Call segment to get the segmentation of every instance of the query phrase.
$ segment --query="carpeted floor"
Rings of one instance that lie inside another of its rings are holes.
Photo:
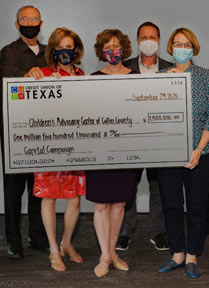
[[[129,264],[130,271],[126,272],[117,270],[111,265],[109,274],[102,278],[97,278],[94,273],[93,270],[98,261],[100,254],[93,226],[93,214],[81,214],[74,238],[74,244],[79,253],[83,256],[84,260],[83,264],[70,263],[66,257],[65,262],[68,270],[64,272],[59,272],[53,271],[50,267],[47,255],[32,249],[24,247],[24,260],[8,260],[6,253],[6,245],[4,233],[4,216],[0,215],[0,287],[5,288],[27,288],[31,287],[36,288],[68,288],[120,288],[125,287],[130,288],[134,287],[147,288],[188,288],[205,288],[209,287],[209,236],[206,240],[205,251],[199,261],[201,272],[201,277],[193,281],[187,277],[184,267],[165,274],[161,274],[157,272],[157,267],[169,258],[169,252],[165,251],[161,252],[156,250],[149,241],[148,226],[148,214],[138,214],[138,225],[131,242],[130,247],[127,251],[120,252],[120,256],[124,258]],[[23,243],[26,243],[28,222],[26,214],[22,218],[22,227]],[[57,215],[58,239],[60,239],[63,229],[63,215]]]

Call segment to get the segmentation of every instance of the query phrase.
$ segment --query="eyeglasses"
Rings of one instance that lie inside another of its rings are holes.
[[[173,44],[172,44],[174,48],[180,48],[185,47],[183,48],[189,49],[193,48],[193,45],[189,42],[184,43],[178,42],[173,42]]]
[[[19,20],[19,23],[28,23],[30,21],[33,23],[38,22],[41,20],[37,17],[28,17],[26,16],[24,17]]]

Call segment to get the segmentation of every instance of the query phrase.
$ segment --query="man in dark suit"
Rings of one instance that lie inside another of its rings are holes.
[[[5,222],[6,238],[8,246],[8,257],[11,259],[19,259],[23,258],[23,253],[20,222],[21,214],[21,204],[22,196],[24,192],[26,183],[27,183],[28,193],[28,205],[29,227],[29,236],[27,246],[49,254],[49,247],[47,238],[41,217],[41,199],[37,198],[33,196],[33,189],[34,177],[33,173],[25,173],[23,174],[4,174],[4,192],[5,214]],[[39,10],[32,6],[24,6],[18,10],[15,25],[20,34],[20,38],[2,49],[0,58],[1,62],[1,75],[4,77],[17,77],[30,76],[31,71],[34,73],[38,74],[42,73],[39,67],[44,67],[46,64],[44,56],[45,46],[38,42],[37,37],[42,25],[42,22]],[[1,126],[1,139],[3,139],[3,132]]]
[[[137,42],[140,52],[138,56],[123,62],[125,66],[139,73],[155,73],[161,70],[166,69],[172,66],[172,63],[160,58],[157,53],[160,43],[160,31],[158,27],[151,22],[146,22],[139,26],[137,33]],[[164,220],[164,216],[162,207],[158,181],[157,176],[156,169],[150,168],[146,169],[146,173],[149,185],[150,197],[149,205],[150,211],[149,223],[150,241],[155,247],[158,250],[165,250],[169,249]],[[136,194],[134,200],[127,203],[125,211],[125,215],[119,238],[116,247],[117,250],[124,250],[128,249],[132,234],[136,227],[136,219],[137,215],[136,202]],[[138,183],[140,182],[143,170],[144,169],[139,169],[138,174]],[[137,186],[136,188],[136,192],[137,194]]]

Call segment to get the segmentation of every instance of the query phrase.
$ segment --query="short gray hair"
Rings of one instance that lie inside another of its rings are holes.
[[[20,8],[19,9],[17,12],[16,17],[18,22],[19,19],[18,19],[21,12],[26,9],[28,8],[32,8],[36,10],[37,10],[38,14],[39,14],[39,18],[41,19],[41,15],[39,9],[31,5],[28,5],[24,6]]]

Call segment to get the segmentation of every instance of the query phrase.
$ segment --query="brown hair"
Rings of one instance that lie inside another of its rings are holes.
[[[172,49],[173,41],[176,35],[180,33],[184,34],[188,39],[192,45],[193,46],[193,50],[194,56],[198,55],[200,50],[200,46],[198,41],[195,35],[192,31],[187,28],[179,28],[175,30],[174,31],[171,35],[168,41],[167,46],[167,50],[168,54],[173,55]]]
[[[126,59],[130,56],[132,52],[131,43],[129,38],[128,35],[124,35],[120,30],[116,29],[107,29],[97,35],[96,40],[94,47],[96,54],[97,57],[102,61],[108,61],[104,59],[102,55],[102,50],[104,46],[104,44],[109,42],[112,38],[113,37],[117,37],[119,40],[120,44],[122,47],[123,54],[122,59],[122,60]]]
[[[159,27],[155,24],[151,22],[146,22],[142,23],[138,28],[137,31],[137,38],[139,38],[141,28],[144,27],[154,27],[157,31],[159,40],[160,38],[160,31]]]
[[[74,32],[64,27],[62,27],[54,30],[50,36],[48,42],[48,44],[45,51],[45,58],[48,65],[49,66],[56,66],[58,62],[56,58],[55,60],[54,54],[54,50],[65,37],[69,37],[73,39],[74,43],[75,49],[77,48],[75,56],[71,64],[80,64],[80,60],[83,56],[84,52],[84,49],[83,44],[79,36]]]
[[[19,9],[17,12],[16,16],[17,20],[18,23],[20,13],[24,10],[30,8],[34,9],[38,12],[40,21],[41,19],[41,15],[39,9],[31,5],[28,5],[24,6],[20,8]]]

